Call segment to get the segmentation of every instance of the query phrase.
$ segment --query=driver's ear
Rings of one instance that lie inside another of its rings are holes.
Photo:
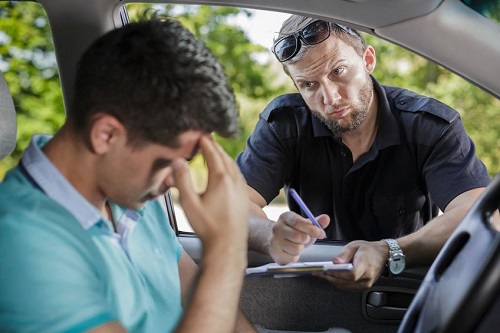
[[[365,50],[364,53],[363,58],[365,66],[365,70],[366,70],[368,74],[370,74],[374,71],[376,64],[376,55],[375,50],[372,46],[368,45]]]
[[[89,138],[92,149],[96,154],[101,155],[107,152],[118,140],[121,136],[126,135],[125,129],[122,123],[118,121],[118,119],[113,116],[106,114],[101,113],[94,116],[91,122],[90,136]]]

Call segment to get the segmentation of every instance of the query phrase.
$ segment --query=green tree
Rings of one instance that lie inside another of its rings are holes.
[[[64,110],[57,68],[49,25],[43,9],[39,4],[31,2],[0,2],[0,66],[12,92],[19,122],[17,146],[15,152],[9,157],[0,162],[0,180],[6,170],[15,164],[34,133],[54,133],[64,121]],[[250,11],[227,7],[127,4],[126,8],[132,20],[138,20],[147,9],[158,14],[176,17],[210,48],[223,64],[240,106],[242,135],[237,139],[228,140],[217,138],[233,158],[245,147],[245,140],[254,128],[258,114],[272,98],[286,91],[292,93],[295,89],[276,61],[261,62],[259,56],[268,51],[260,46],[252,44],[243,30],[233,23],[240,17],[253,15]],[[438,99],[458,110],[461,115],[467,130],[476,144],[479,157],[484,161],[492,176],[500,171],[500,122],[497,115],[500,105],[499,100],[444,69],[404,49],[366,34],[368,42],[375,47],[379,60],[374,74],[382,83],[404,87]],[[498,19],[498,4],[492,15]]]
[[[235,92],[253,98],[269,98],[283,91],[283,85],[274,86],[269,84],[270,77],[265,74],[270,68],[269,64],[256,61],[257,55],[267,50],[259,45],[252,44],[245,32],[233,23],[242,15],[249,17],[253,15],[250,11],[231,7],[226,7],[175,5],[128,4],[127,8],[131,21],[136,21],[152,13],[160,16],[175,17],[198,38],[203,41],[212,52],[221,62]]]
[[[61,125],[64,119],[64,110],[62,96],[50,29],[45,12],[39,4],[31,2],[0,2],[0,66],[12,94],[19,124],[18,129],[16,149],[11,155],[0,162],[0,180],[8,168],[12,167],[19,160],[21,153],[29,142],[31,136],[35,133],[54,133]]]
[[[421,94],[433,97],[457,110],[460,114],[465,127],[476,146],[478,156],[487,166],[489,173],[492,177],[500,171],[500,121],[498,115],[500,108],[500,101],[486,92],[447,70],[405,49],[370,35],[366,35],[367,42],[375,48],[378,60],[374,76],[382,83],[406,88]]]

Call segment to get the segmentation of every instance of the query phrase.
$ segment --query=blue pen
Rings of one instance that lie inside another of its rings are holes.
[[[319,223],[318,223],[313,215],[306,205],[295,190],[291,188],[290,187],[289,192],[293,198],[300,207],[305,213],[314,225],[322,229],[323,229]]]

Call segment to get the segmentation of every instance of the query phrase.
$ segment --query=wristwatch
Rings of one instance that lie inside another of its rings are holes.
[[[404,270],[405,266],[405,256],[399,245],[397,241],[393,239],[383,239],[388,244],[389,248],[389,255],[386,266],[391,274],[396,275],[400,274]]]

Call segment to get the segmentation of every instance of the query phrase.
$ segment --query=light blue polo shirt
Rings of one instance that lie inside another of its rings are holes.
[[[182,250],[159,202],[149,202],[139,211],[125,209],[111,202],[112,213],[117,225],[118,234],[114,232],[112,224],[104,218],[100,212],[79,194],[48,160],[40,149],[50,138],[46,136],[34,136],[21,161],[26,172],[17,167],[10,171],[0,185],[0,332],[83,332],[111,321],[118,321],[130,332],[172,332],[182,314],[178,265]]]

